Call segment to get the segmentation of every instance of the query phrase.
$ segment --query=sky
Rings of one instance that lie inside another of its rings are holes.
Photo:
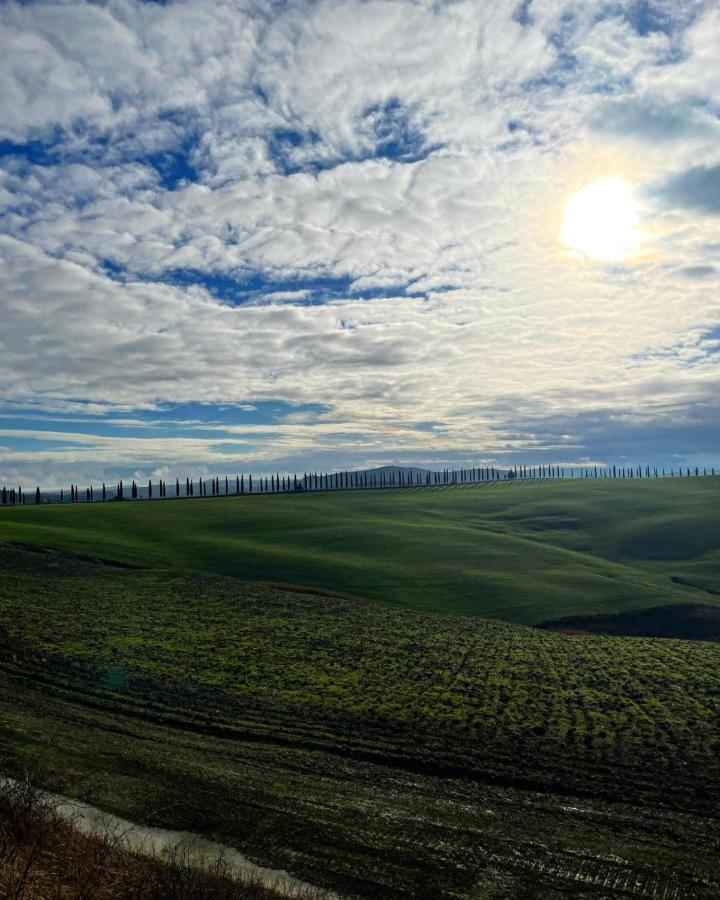
[[[575,463],[718,464],[720,443],[720,6],[700,0],[457,0],[260,0],[63,2],[0,3],[0,483],[58,485],[136,478],[343,469],[394,463],[439,466]]]

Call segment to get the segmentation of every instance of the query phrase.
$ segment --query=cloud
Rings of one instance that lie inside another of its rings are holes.
[[[341,0],[289,4],[178,2],[166,6],[123,0],[97,5],[71,1],[0,4],[4,52],[0,56],[0,390],[9,407],[86,414],[80,434],[97,435],[99,421],[174,404],[255,405],[273,401],[315,410],[288,430],[186,436],[178,422],[153,438],[74,441],[72,449],[19,428],[12,451],[12,473],[57,472],[125,460],[130,467],[240,459],[291,466],[312,454],[319,465],[380,459],[380,450],[425,459],[533,451],[566,446],[548,423],[563,415],[574,446],[599,439],[597,432],[569,420],[626,421],[641,411],[659,423],[687,406],[708,411],[718,372],[698,337],[718,325],[720,310],[711,289],[718,258],[712,250],[717,168],[717,11],[707,4],[571,2],[567,0],[432,3]],[[565,199],[589,180],[611,174],[627,177],[647,204],[643,257],[614,270],[571,259],[558,240]]]
[[[642,92],[647,91],[672,102],[687,98],[705,98],[711,101],[720,94],[720,60],[716,51],[718,40],[720,36],[720,11],[714,2],[696,2],[689,4],[674,4],[681,17],[684,6],[689,18],[688,26],[675,37],[675,51],[670,59],[672,64],[650,65],[638,74],[635,86]]]
[[[654,99],[632,96],[610,101],[602,106],[591,123],[592,128],[598,132],[621,136],[631,136],[647,142],[679,140],[688,136],[720,133],[720,125],[716,117],[712,116],[707,109],[699,109],[690,103],[670,105]]]
[[[671,176],[655,190],[657,195],[666,205],[695,210],[716,215],[720,214],[720,164],[712,166],[697,166]]]
[[[696,266],[688,266],[682,267],[679,271],[684,277],[692,279],[703,279],[716,277],[720,274],[720,270],[711,265],[698,265]]]

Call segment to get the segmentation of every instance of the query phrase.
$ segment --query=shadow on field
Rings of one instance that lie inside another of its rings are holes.
[[[623,613],[564,617],[542,623],[537,627],[552,631],[575,634],[640,637],[673,638],[710,641],[720,641],[720,608],[708,604],[690,603],[655,607]]]

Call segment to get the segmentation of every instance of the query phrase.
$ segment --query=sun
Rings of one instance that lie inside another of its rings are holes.
[[[577,254],[598,261],[614,262],[622,261],[633,255],[642,240],[638,227],[639,216],[637,203],[628,184],[620,178],[606,177],[589,183],[571,196],[566,203],[561,240]]]

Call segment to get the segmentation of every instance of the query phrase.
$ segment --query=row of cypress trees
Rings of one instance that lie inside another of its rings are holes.
[[[290,475],[253,476],[237,475],[234,479],[214,477],[209,479],[186,477],[183,485],[177,477],[170,489],[170,497],[181,498],[238,495],[257,493],[266,494],[312,491],[440,486],[490,482],[512,479],[620,478],[626,479],[715,476],[715,468],[683,467],[668,470],[649,466],[573,467],[537,465],[533,466],[518,465],[505,469],[490,467],[474,467],[467,469],[447,469],[423,472],[398,470],[374,473],[347,471],[332,473],[309,473]],[[71,485],[68,495],[62,488],[59,493],[59,503],[91,502],[108,500],[165,499],[169,496],[167,482],[161,479],[154,484],[150,479],[142,497],[142,490],[133,479],[129,489],[122,480],[116,485],[114,496],[110,496],[105,483],[99,490],[90,485],[81,492],[77,485]],[[0,504],[5,505],[27,504],[29,496],[21,487],[4,487],[0,493]],[[40,488],[36,487],[33,500],[37,505],[45,501]]]

